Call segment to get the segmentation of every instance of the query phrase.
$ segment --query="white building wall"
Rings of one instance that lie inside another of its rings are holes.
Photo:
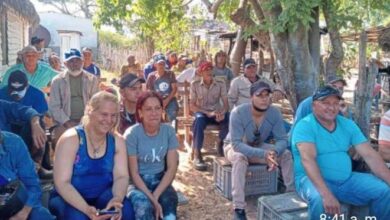
[[[13,10],[7,10],[8,26],[8,61],[9,61],[8,66],[12,65],[16,63],[17,56],[17,52],[23,48],[24,46],[24,30],[23,19],[16,14]]]

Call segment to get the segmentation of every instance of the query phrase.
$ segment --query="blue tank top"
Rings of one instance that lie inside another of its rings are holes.
[[[71,181],[72,184],[82,196],[84,198],[92,199],[97,197],[104,192],[107,188],[111,188],[113,184],[113,170],[114,166],[115,144],[115,139],[111,133],[107,134],[106,139],[106,152],[102,157],[94,159],[89,156],[87,148],[87,141],[84,129],[82,126],[77,126],[76,130],[78,134],[80,142],[79,148],[74,162],[73,169],[73,173]]]

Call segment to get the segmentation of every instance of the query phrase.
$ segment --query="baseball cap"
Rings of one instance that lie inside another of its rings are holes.
[[[251,58],[247,58],[246,60],[245,58],[244,64],[244,68],[246,68],[250,66],[256,65],[256,64],[255,60]]]
[[[205,62],[200,63],[200,65],[199,65],[197,70],[199,71],[197,72],[202,72],[213,69],[213,67],[212,63],[208,61],[203,61]]]
[[[31,43],[32,45],[37,44],[45,40],[42,38],[37,37],[39,36],[35,36],[31,38]]]
[[[119,82],[119,87],[122,89],[126,87],[130,87],[134,86],[137,82],[141,82],[141,84],[144,80],[140,78],[138,78],[135,74],[129,73],[131,74],[127,74],[122,77]]]
[[[73,48],[63,54],[65,55],[65,61],[68,61],[74,58],[77,58],[82,59],[82,56],[79,50]]]
[[[158,54],[154,56],[153,59],[154,63],[158,63],[163,62],[165,63],[166,61],[165,56],[162,54]]]
[[[27,77],[25,73],[19,70],[16,70],[11,73],[8,79],[8,91],[10,95],[11,96],[15,95],[19,95],[19,93],[25,90],[28,85],[28,81]]]
[[[250,94],[251,96],[256,95],[256,96],[258,95],[265,90],[269,91],[271,94],[272,90],[269,84],[268,84],[263,81],[257,81],[251,85],[250,90]]]
[[[344,86],[348,86],[347,85],[346,79],[345,81],[342,77],[340,77],[333,75],[331,77],[330,75],[327,79],[327,84],[332,84],[340,81],[341,82],[342,82]]]
[[[328,97],[331,96],[335,96],[341,100],[342,98],[342,97],[339,91],[335,88],[329,85],[328,85],[321,87],[316,90],[313,96],[313,101],[319,101],[323,100]]]

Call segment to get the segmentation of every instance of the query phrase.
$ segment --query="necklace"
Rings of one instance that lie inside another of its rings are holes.
[[[98,143],[96,143],[92,142],[92,138],[91,140],[89,133],[88,135],[86,131],[87,140],[90,144],[92,149],[92,154],[93,158],[97,158],[101,148],[105,145],[106,140],[105,138],[101,141]]]

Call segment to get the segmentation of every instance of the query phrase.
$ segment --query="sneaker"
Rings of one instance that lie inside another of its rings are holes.
[[[246,217],[245,209],[235,209],[234,211],[234,215],[233,220],[244,220],[248,219]]]
[[[193,162],[194,168],[199,171],[205,171],[207,170],[207,166],[204,162],[204,161],[198,158],[195,158]]]

